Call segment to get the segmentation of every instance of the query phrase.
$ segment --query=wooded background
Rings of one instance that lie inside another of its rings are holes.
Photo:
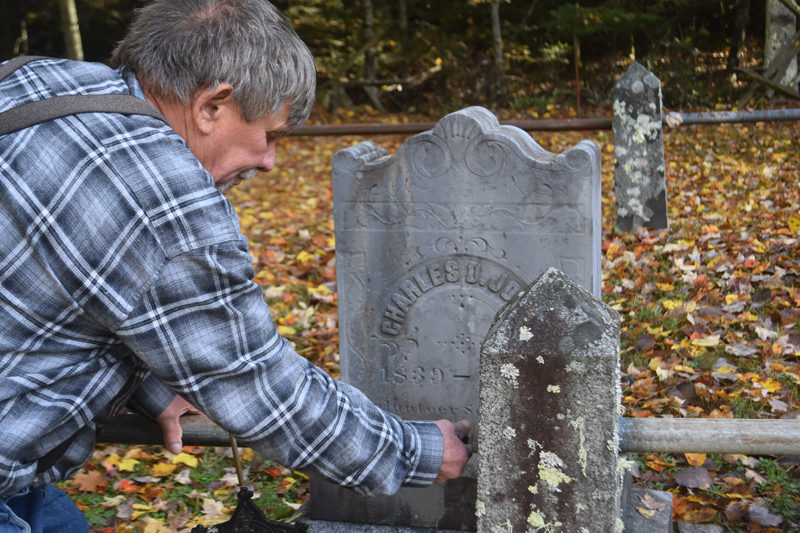
[[[555,0],[278,0],[273,3],[283,10],[317,57],[320,85],[318,102],[329,109],[367,104],[379,110],[441,113],[469,105],[487,105],[520,111],[556,103],[577,108],[608,108],[612,85],[633,58],[643,64],[664,81],[664,105],[669,108],[707,108],[737,99],[752,81],[736,67],[763,67],[765,53],[775,47],[766,46],[769,9],[783,9],[783,41],[797,40],[796,27],[797,0],[648,0],[582,0],[578,3]],[[0,5],[0,60],[27,53],[101,61],[106,60],[136,9],[146,4],[146,0],[4,0]],[[797,88],[796,65],[786,82]]]

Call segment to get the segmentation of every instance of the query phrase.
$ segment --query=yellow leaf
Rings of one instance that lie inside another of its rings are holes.
[[[150,475],[158,477],[162,477],[170,475],[177,467],[177,465],[164,462],[161,462],[154,465],[150,468]]]
[[[123,471],[127,471],[134,472],[136,465],[140,462],[136,459],[121,459],[118,463],[118,470],[122,472]]]
[[[277,328],[279,335],[284,336],[294,335],[296,332],[295,328],[285,325],[279,325]]]
[[[120,456],[115,453],[110,453],[106,458],[102,460],[102,464],[107,468],[118,465],[120,460]]]
[[[298,253],[296,257],[296,261],[301,264],[305,264],[309,262],[314,259],[314,254],[304,251],[302,251]]]
[[[662,306],[666,309],[669,310],[675,309],[681,306],[684,302],[680,300],[672,300],[666,299],[661,301]]]
[[[656,513],[656,509],[647,509],[643,507],[636,507],[637,511],[643,516],[648,519],[652,519]]]
[[[198,466],[198,459],[193,455],[182,452],[172,457],[171,462],[176,465],[180,463],[184,464],[189,467],[194,468]]]
[[[675,286],[672,284],[664,282],[657,282],[656,285],[658,289],[664,292],[670,292],[674,290]]]
[[[169,527],[161,520],[154,517],[147,517],[142,520],[146,523],[143,532],[144,533],[172,533],[173,529]]]
[[[781,390],[783,386],[780,382],[775,380],[771,378],[767,378],[764,382],[761,383],[762,388],[766,389],[768,392],[773,393]]]
[[[131,506],[134,510],[132,513],[131,518],[135,520],[139,517],[149,512],[153,512],[155,510],[151,506],[144,504],[136,503]]]
[[[740,316],[741,320],[749,322],[755,322],[759,320],[758,316],[752,313],[748,310],[740,314]]]
[[[705,453],[684,453],[685,456],[689,464],[694,467],[700,467],[705,463],[707,456]]]
[[[788,224],[791,232],[796,234],[800,229],[800,213],[794,213],[796,214],[789,215],[787,219]]]
[[[720,344],[720,337],[712,335],[704,338],[695,339],[690,343],[694,346],[711,347],[716,346]]]
[[[324,284],[320,284],[320,285],[316,287],[312,287],[308,288],[308,293],[312,295],[321,296],[330,296],[331,292],[329,288]]]
[[[737,294],[727,294],[725,297],[725,301],[728,306],[734,302],[738,301],[739,297]]]
[[[649,326],[645,329],[647,329],[648,333],[657,337],[665,337],[670,333],[666,331],[665,331],[662,326],[655,327],[651,327]]]

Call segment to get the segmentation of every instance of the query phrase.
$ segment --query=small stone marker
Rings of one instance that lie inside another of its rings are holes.
[[[497,311],[550,266],[560,269],[596,295],[600,296],[600,151],[594,142],[584,141],[558,155],[540,148],[528,133],[512,126],[501,126],[495,116],[483,108],[471,107],[446,116],[431,130],[411,137],[391,156],[370,141],[338,152],[333,159],[333,187],[342,380],[358,387],[381,408],[410,420],[467,419],[477,428],[480,346]],[[465,530],[475,530],[476,458],[472,458],[462,478],[425,488],[403,488],[394,496],[365,497],[313,477],[311,485],[311,516],[321,520]]]
[[[619,315],[558,270],[549,269],[520,296],[502,307],[490,329],[481,352],[478,502],[478,533],[545,531],[579,533],[621,533],[623,528],[620,516],[623,472],[618,457],[618,417],[620,404]]]
[[[660,80],[639,63],[634,62],[615,85],[613,92],[614,101],[613,106],[614,115],[613,124],[616,163],[615,169],[616,223],[618,231],[630,232],[642,226],[658,229],[668,228],[668,218],[666,192],[666,178],[662,124],[662,101]]]

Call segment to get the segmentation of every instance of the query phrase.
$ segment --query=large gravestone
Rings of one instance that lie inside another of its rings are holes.
[[[411,137],[392,157],[370,141],[338,152],[333,160],[333,184],[342,379],[359,387],[380,407],[408,419],[469,419],[477,429],[480,346],[497,311],[550,266],[560,269],[594,294],[600,296],[600,154],[595,143],[586,140],[561,154],[547,153],[525,131],[502,125],[485,109],[474,107],[445,116],[431,131]],[[428,488],[403,488],[396,496],[366,498],[318,479],[312,479],[311,515],[314,519],[467,530],[475,530],[476,458],[472,458],[462,478]]]

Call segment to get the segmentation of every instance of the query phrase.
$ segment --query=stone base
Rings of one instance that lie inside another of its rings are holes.
[[[302,520],[300,521],[308,526],[308,533],[465,533],[461,531],[445,529],[429,528],[422,528],[402,526],[395,526],[364,524],[360,524],[347,522],[338,522],[315,520]]]
[[[628,486],[626,491],[625,514],[623,519],[625,527],[623,533],[673,533],[672,510],[672,495],[667,492],[642,489],[638,487]],[[463,530],[372,524],[318,520],[300,520],[308,526],[308,533],[470,533]]]
[[[625,506],[624,525],[624,533],[672,533],[673,529],[672,516],[672,496],[669,492],[649,490],[631,486],[628,490],[628,499]]]

